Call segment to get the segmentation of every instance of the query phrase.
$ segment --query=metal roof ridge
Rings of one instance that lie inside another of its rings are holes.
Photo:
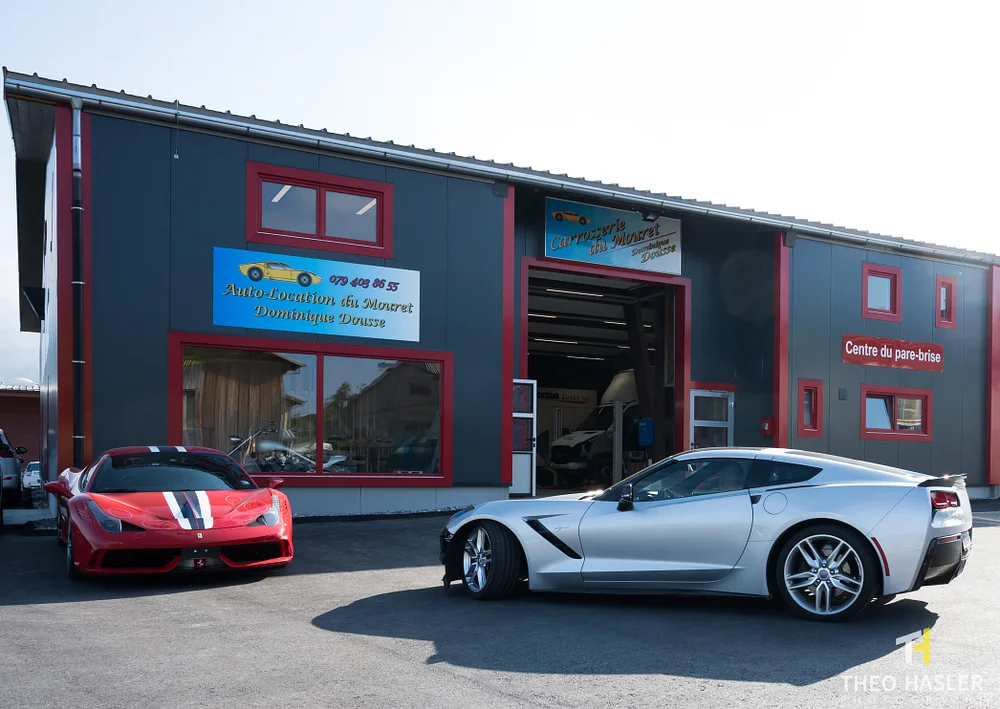
[[[722,205],[579,178],[557,176],[547,172],[447,153],[360,138],[270,121],[181,104],[178,100],[168,101],[81,85],[11,72],[4,66],[4,92],[49,99],[79,99],[85,103],[122,113],[164,119],[180,124],[206,127],[293,144],[329,149],[338,152],[488,179],[497,179],[552,189],[569,194],[624,201],[653,210],[670,210],[749,223],[771,228],[887,249],[983,263],[1000,263],[1000,255],[920,241],[888,236],[745,208]]]

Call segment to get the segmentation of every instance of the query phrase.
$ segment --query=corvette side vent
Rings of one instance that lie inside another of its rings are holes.
[[[537,519],[525,519],[526,524],[543,538],[550,543],[568,557],[574,559],[581,559],[582,557],[574,550],[566,544],[550,530],[547,528]]]

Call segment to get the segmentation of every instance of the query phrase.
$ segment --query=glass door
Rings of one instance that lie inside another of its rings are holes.
[[[733,419],[734,397],[733,392],[724,391],[692,390],[690,395],[691,417],[690,439],[692,448],[728,447],[733,445]]]
[[[513,383],[513,446],[512,479],[509,493],[513,495],[536,495],[536,397],[537,384],[535,380],[515,379]]]

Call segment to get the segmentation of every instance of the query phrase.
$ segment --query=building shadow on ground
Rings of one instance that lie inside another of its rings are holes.
[[[824,623],[801,620],[788,614],[779,604],[763,600],[684,596],[633,596],[534,594],[523,590],[505,602],[478,602],[468,598],[459,586],[448,591],[438,588],[402,591],[369,597],[316,617],[313,622],[317,628],[350,634],[433,641],[437,652],[428,662],[441,662],[477,669],[523,673],[671,675],[708,679],[780,683],[801,686],[827,680],[898,650],[896,638],[934,625],[938,617],[920,600],[900,599],[880,607],[871,607],[854,623]]]

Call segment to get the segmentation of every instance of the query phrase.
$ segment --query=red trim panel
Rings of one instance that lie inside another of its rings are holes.
[[[934,303],[935,311],[935,327],[945,329],[956,329],[957,323],[957,279],[953,277],[942,276],[938,275],[935,281]],[[941,316],[940,299],[941,289],[945,287],[948,289],[947,298],[947,305],[948,317],[946,318]]]
[[[720,391],[735,392],[736,388],[734,384],[714,382],[692,381],[690,384],[690,389],[695,390]]]
[[[773,397],[774,425],[773,444],[777,447],[785,447],[788,443],[789,413],[788,395],[789,379],[788,349],[789,341],[789,304],[790,258],[789,249],[784,242],[785,232],[776,232],[774,236],[774,261],[775,297],[774,310],[775,318],[774,335],[773,376],[774,386]]]
[[[638,281],[673,286],[675,299],[674,416],[674,453],[690,449],[690,419],[689,402],[691,362],[691,279],[672,275],[544,258],[521,257],[521,274],[522,280],[520,356],[522,365],[522,377],[527,373],[528,342],[527,329],[529,269],[534,269]]]
[[[299,248],[305,248],[381,258],[393,258],[393,187],[391,183],[366,180],[248,161],[246,175],[246,225],[248,242]],[[316,233],[312,234],[266,229],[261,225],[261,182],[267,180],[316,189]],[[325,190],[377,198],[377,241],[372,243],[326,236],[326,209]]]
[[[359,474],[271,474],[250,476],[259,484],[267,485],[267,478],[281,477],[287,487],[450,487],[452,482],[453,410],[454,383],[453,376],[454,353],[288,340],[284,340],[176,332],[170,332],[168,342],[168,434],[170,445],[183,445],[183,349],[185,345],[236,349],[259,350],[306,354],[403,360],[441,363],[441,451],[440,455],[441,475],[389,473]],[[322,450],[322,444],[317,439],[317,450]],[[507,398],[512,400],[512,394],[507,390]],[[318,390],[322,405],[322,389]],[[322,383],[322,377],[318,376],[317,383]],[[323,367],[321,359],[316,367]]]
[[[1000,266],[992,265],[988,275],[988,337],[989,349],[987,361],[987,442],[986,481],[988,485],[1000,485]]]
[[[902,272],[900,268],[864,262],[862,278],[862,314],[863,318],[895,322],[901,322],[901,310],[902,290],[901,286]],[[869,275],[882,276],[892,279],[891,306],[889,311],[870,309],[868,305],[868,283]]]
[[[503,204],[502,284],[502,359],[501,370],[502,386],[501,413],[503,421],[501,432],[501,484],[510,485],[512,481],[513,426],[514,330],[514,254],[515,194],[513,185],[508,185]]]
[[[83,289],[83,356],[85,363],[83,370],[83,384],[84,446],[84,461],[92,460],[93,453],[93,397],[92,296],[92,241],[91,220],[92,190],[90,129],[91,115],[86,112],[81,112],[82,171],[81,180],[83,213],[81,238]]]
[[[821,438],[823,434],[824,381],[818,380],[799,379],[797,394],[797,413],[798,417],[797,432],[799,437],[808,438]],[[806,427],[804,418],[805,408],[804,403],[805,391],[809,389],[813,390],[813,426]]]
[[[893,440],[898,441],[915,440],[928,442],[932,441],[932,422],[933,390],[862,384],[861,389],[860,404],[861,408],[860,427],[861,438],[867,440]],[[923,429],[919,431],[909,431],[897,429],[897,414],[895,400],[896,396],[903,396],[907,398],[918,398],[923,400],[921,415]],[[874,396],[892,397],[892,404],[889,413],[893,430],[877,429],[867,429],[866,424],[866,401],[869,395]]]
[[[55,240],[57,283],[57,310],[55,323],[48,323],[49,332],[54,328],[57,332],[57,354],[56,358],[57,376],[57,470],[64,470],[73,464],[73,310],[72,182],[72,109],[67,105],[58,105],[55,109],[56,179],[56,225],[57,231]]]

